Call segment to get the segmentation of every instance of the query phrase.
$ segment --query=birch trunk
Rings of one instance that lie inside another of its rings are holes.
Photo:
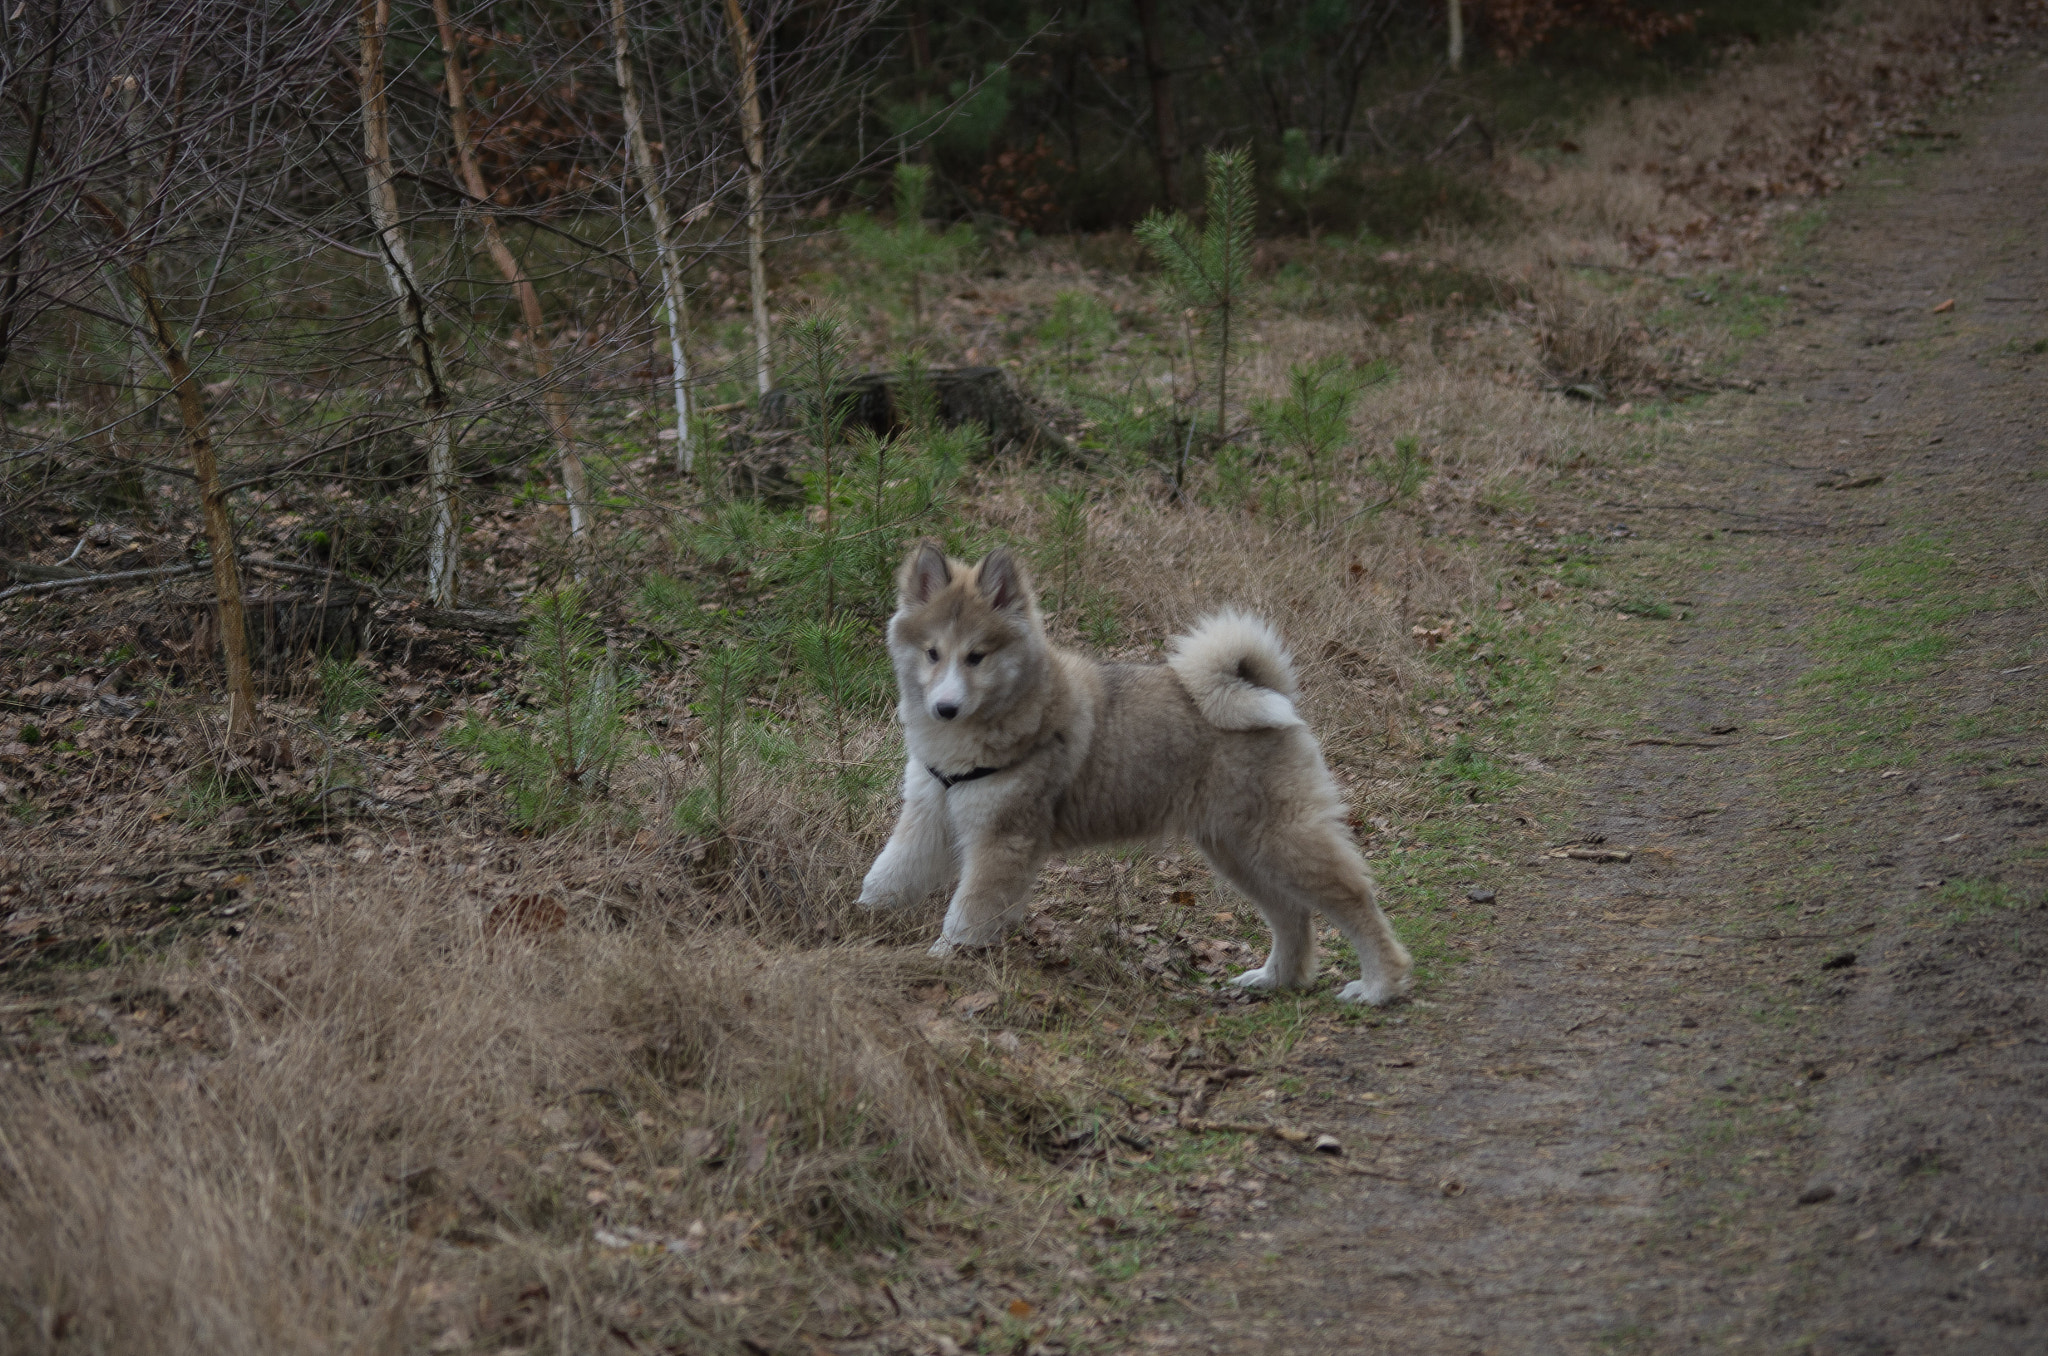
[[[678,444],[677,469],[686,475],[694,469],[694,451],[689,420],[688,379],[682,335],[687,321],[686,300],[680,265],[672,242],[670,221],[650,145],[646,137],[629,54],[625,0],[612,0],[615,68],[633,163],[646,198],[663,286],[671,360],[671,381],[675,407]]]
[[[758,43],[750,32],[738,0],[724,0],[741,78],[741,117],[744,145],[748,163],[748,229],[750,274],[759,394],[766,395],[772,386],[770,337],[765,268],[765,138],[758,86]]]
[[[451,133],[464,186],[482,213],[486,250],[518,298],[536,383],[541,387],[544,412],[556,449],[569,510],[572,540],[585,542],[589,531],[589,493],[565,394],[555,380],[551,350],[539,295],[505,240],[480,171],[470,127],[465,74],[456,42],[448,0],[433,0],[445,62],[444,72],[451,117]],[[389,0],[365,0],[366,5],[374,2],[388,13]]]
[[[1461,0],[1447,0],[1448,52],[1448,65],[1452,72],[1461,71],[1464,54],[1464,32]]]
[[[364,137],[368,204],[384,270],[398,307],[405,344],[412,355],[428,431],[428,482],[432,511],[427,588],[428,599],[440,607],[456,606],[459,580],[460,517],[452,429],[447,396],[430,316],[400,223],[390,145],[384,70],[384,48],[390,13],[390,0],[362,0],[360,12],[361,63],[359,77]]]
[[[219,473],[210,424],[200,386],[158,296],[147,255],[137,253],[125,270],[142,308],[149,339],[169,379],[199,489],[203,520],[209,543],[228,689],[228,730],[231,741],[249,733],[255,728],[256,696],[248,647],[244,602],[231,518]],[[119,239],[128,235],[121,216],[89,194],[83,199]]]

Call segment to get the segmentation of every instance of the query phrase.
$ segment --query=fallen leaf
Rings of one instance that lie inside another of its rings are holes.
[[[1941,314],[1949,312],[1953,310],[1955,306],[1955,300],[1952,298],[1944,301],[1932,308],[1932,314]]]
[[[1011,1301],[1006,1310],[1014,1317],[1020,1319],[1026,1318],[1035,1312],[1034,1306],[1027,1301],[1020,1298]]]

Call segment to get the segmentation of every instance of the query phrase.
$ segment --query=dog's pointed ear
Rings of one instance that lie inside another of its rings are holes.
[[[951,569],[942,550],[937,543],[927,540],[922,542],[908,555],[899,574],[899,600],[905,604],[922,605],[952,581]]]
[[[995,609],[1008,611],[1023,611],[1028,603],[1029,586],[1021,565],[1008,550],[998,549],[983,560],[977,571],[977,587],[983,598]]]

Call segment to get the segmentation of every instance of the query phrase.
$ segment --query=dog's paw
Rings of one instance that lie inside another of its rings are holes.
[[[1233,978],[1230,982],[1235,985],[1252,991],[1270,991],[1279,987],[1269,964],[1243,973]]]
[[[954,933],[942,931],[941,935],[929,949],[929,954],[935,957],[943,957],[968,952],[990,952],[1002,943],[1004,935],[1002,929],[984,930],[977,932]]]
[[[1370,983],[1363,979],[1351,982],[1338,991],[1336,998],[1341,1002],[1374,1006],[1382,1006],[1405,994],[1410,987],[1410,980],[1405,976],[1397,982],[1377,981]]]

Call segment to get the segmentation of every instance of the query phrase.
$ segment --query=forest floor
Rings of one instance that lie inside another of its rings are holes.
[[[1122,622],[1093,647],[1133,658],[1227,588],[1277,608],[1304,661],[1305,707],[1349,793],[1391,917],[1422,963],[1413,1000],[1364,1013],[1317,993],[1260,999],[1223,982],[1258,955],[1259,924],[1176,850],[1084,854],[1049,870],[1023,937],[985,955],[926,960],[934,912],[873,919],[848,907],[888,806],[796,799],[813,763],[764,760],[743,836],[773,847],[745,877],[664,819],[633,832],[533,835],[508,826],[496,785],[440,737],[468,698],[509,681],[510,646],[383,616],[375,719],[321,726],[324,751],[233,788],[198,779],[209,729],[160,676],[120,689],[149,602],[41,605],[1,649],[16,687],[0,735],[0,1220],[0,1350],[804,1353],[1308,1352],[2039,1351],[2048,1333],[2048,390],[2048,60],[2009,45],[1976,95],[1940,106],[1796,222],[1758,273],[1666,281],[1686,345],[1733,365],[1690,395],[1595,405],[1418,360],[1364,414],[1374,440],[1440,424],[1439,476],[1336,555],[1231,505],[1165,509],[1153,483],[1096,509],[1088,607]],[[999,466],[973,483],[973,511],[1020,536],[1045,526],[1037,469]],[[662,777],[700,755],[679,675],[641,690]],[[1524,333],[1461,313],[1346,329],[1480,348]],[[509,563],[522,549],[510,510],[472,534]],[[879,716],[853,733],[856,757],[893,756]]]
[[[1761,388],[1694,406],[1600,505],[1617,531],[1609,587],[1684,609],[1682,622],[1612,613],[1586,625],[1543,760],[1554,772],[1556,839],[1525,838],[1512,866],[1485,875],[1496,921],[1473,965],[1398,1016],[1332,1037],[1294,1067],[1334,1096],[1315,1104],[1313,1125],[1358,1148],[1344,1161],[1276,1150],[1259,1158],[1261,1208],[1235,1228],[1178,1240],[1140,1280],[1161,1306],[1139,1340],[1172,1350],[1321,1352],[2038,1351],[2048,1339],[2048,524],[2048,255],[2037,225],[2048,212],[2048,64],[2014,72],[1990,114],[1945,122],[1955,148],[1866,178],[1776,270],[1790,300],[1779,327],[1739,364]],[[1628,861],[1575,861],[1554,849],[1572,843],[1628,850]]]

